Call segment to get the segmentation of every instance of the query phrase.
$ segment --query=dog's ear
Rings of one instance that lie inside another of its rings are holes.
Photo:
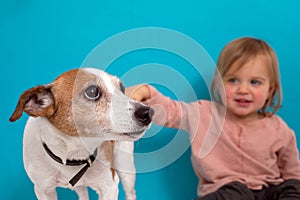
[[[30,89],[24,92],[20,97],[17,105],[14,112],[13,113],[10,118],[9,121],[13,122],[17,120],[22,116],[22,112],[24,111],[25,112],[29,115],[35,117],[41,116],[46,117],[48,117],[54,114],[55,110],[55,104],[53,95],[51,91],[51,86],[49,85],[45,85],[47,86],[38,86]]]

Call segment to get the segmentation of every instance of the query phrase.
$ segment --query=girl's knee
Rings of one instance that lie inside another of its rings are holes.
[[[280,198],[279,199],[283,198],[284,199],[300,199],[300,180],[298,179],[289,179],[280,184],[277,189],[278,189],[278,194]]]
[[[300,190],[300,179],[290,179],[286,180],[282,183],[279,185],[279,188],[285,189],[290,188],[299,188]]]

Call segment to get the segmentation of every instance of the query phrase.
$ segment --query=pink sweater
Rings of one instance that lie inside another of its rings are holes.
[[[192,163],[196,174],[199,178],[198,191],[198,195],[201,196],[213,192],[223,185],[233,181],[238,181],[245,184],[251,189],[259,189],[270,184],[278,184],[287,179],[300,179],[300,164],[296,141],[294,133],[279,116],[275,115],[263,118],[254,122],[243,124],[232,120],[224,114],[224,107],[218,104],[203,100],[190,103],[178,102],[164,96],[151,86],[149,86],[151,93],[151,98],[144,102],[146,104],[154,108],[155,112],[153,120],[157,124],[185,130],[190,133],[190,137],[192,153]]]

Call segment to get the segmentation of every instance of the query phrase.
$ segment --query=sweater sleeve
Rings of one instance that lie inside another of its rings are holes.
[[[281,174],[281,178],[285,180],[290,179],[300,179],[300,170],[299,153],[297,147],[296,139],[295,135],[293,131],[287,127],[286,127],[288,130],[285,129],[287,138],[286,146],[279,152],[278,157],[278,165],[280,169]]]
[[[153,87],[149,85],[146,86],[149,88],[151,94],[150,98],[143,102],[147,105],[153,108],[154,110],[153,122],[160,125],[172,128],[182,129],[187,131],[191,130],[192,126],[198,125],[199,117],[199,109],[198,102],[188,103],[178,101],[170,99],[170,98],[163,95],[159,92]]]

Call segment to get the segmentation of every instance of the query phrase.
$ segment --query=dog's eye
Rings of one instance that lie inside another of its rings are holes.
[[[85,89],[84,96],[89,100],[94,100],[94,101],[99,99],[101,96],[101,92],[98,86],[94,85],[89,86],[86,90]]]

